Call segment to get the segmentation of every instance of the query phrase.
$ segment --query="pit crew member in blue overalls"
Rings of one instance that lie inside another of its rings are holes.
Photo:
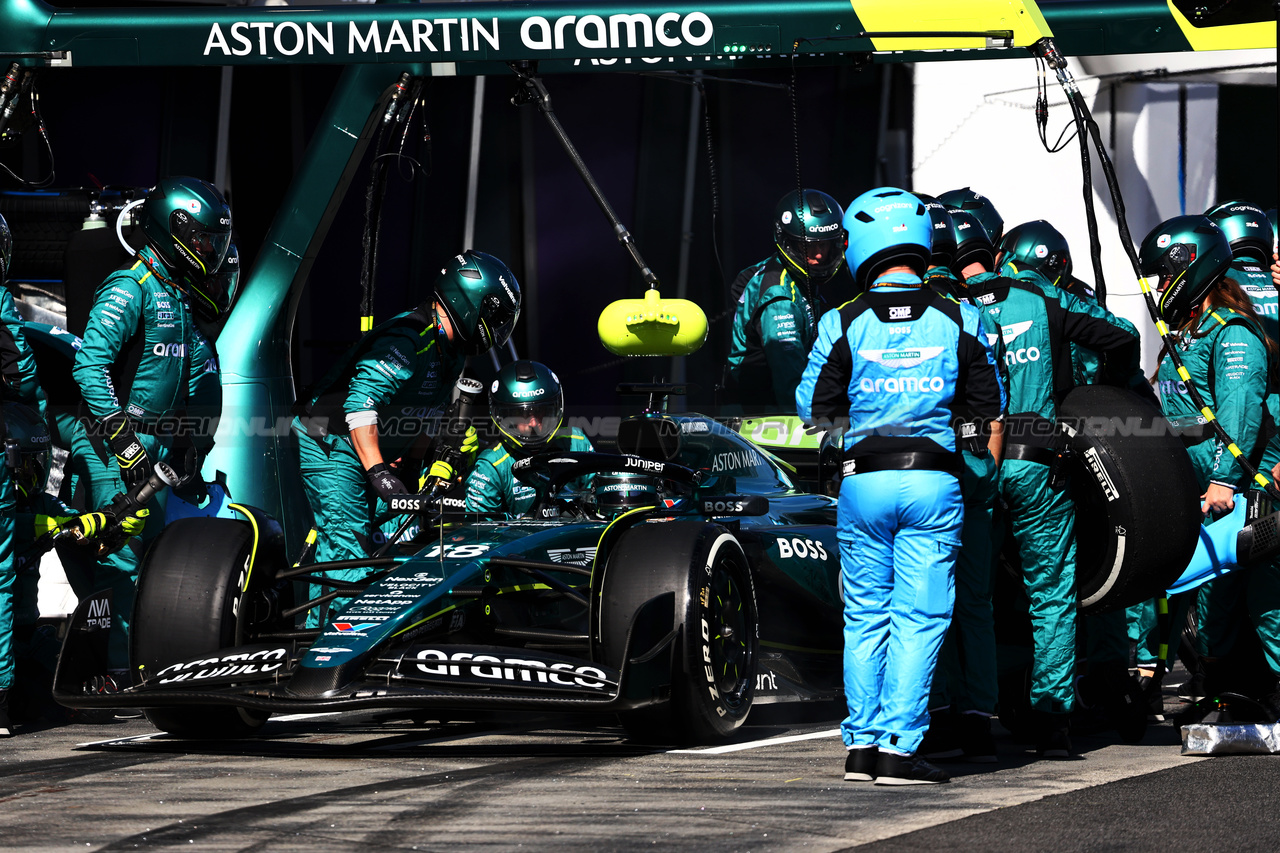
[[[1101,380],[1116,385],[1129,380],[1139,339],[1132,326],[1096,305],[1090,305],[1054,287],[994,275],[994,246],[987,238],[985,254],[974,256],[962,271],[970,298],[999,326],[1003,345],[1009,402],[999,488],[1021,559],[1023,579],[1028,593],[1034,646],[1030,698],[1038,726],[1038,753],[1045,758],[1070,758],[1073,754],[1067,724],[1075,703],[1076,615],[1074,514],[1061,452],[1066,442],[1057,425],[1057,405],[1074,384],[1068,343],[1085,345],[1105,355]],[[972,241],[988,236],[976,218],[962,211],[952,211],[958,234],[963,224]]]
[[[948,775],[916,754],[928,724],[927,702],[937,660],[953,606],[953,576],[963,517],[959,480],[963,463],[956,451],[956,422],[969,420],[985,433],[988,423],[1000,418],[1000,381],[985,344],[975,336],[976,318],[966,321],[962,306],[924,287],[921,279],[931,256],[932,221],[923,203],[902,189],[882,188],[861,195],[850,204],[843,221],[850,238],[846,258],[856,283],[867,292],[821,318],[819,335],[796,393],[797,412],[806,423],[842,429],[844,460],[838,512],[845,622],[844,675],[849,716],[841,728],[848,749],[844,778],[886,785],[929,784],[948,781]]]
[[[535,498],[535,490],[515,478],[511,470],[516,461],[542,451],[590,452],[594,449],[588,438],[579,429],[564,426],[564,391],[556,374],[543,364],[521,359],[503,367],[493,382],[489,394],[489,407],[492,424],[499,436],[498,443],[480,453],[466,483],[465,511],[519,517],[529,509]]]
[[[98,289],[72,373],[90,417],[72,454],[82,488],[87,486],[86,507],[106,507],[115,495],[146,482],[157,459],[168,462],[181,477],[191,476],[199,461],[185,452],[190,443],[172,434],[175,418],[185,409],[199,369],[192,358],[194,326],[189,305],[192,289],[222,264],[231,239],[231,210],[217,188],[201,179],[166,178],[148,193],[141,211],[146,242],[136,259],[111,274]],[[139,559],[145,547],[164,525],[162,503],[153,500],[146,533],[122,549],[98,560],[95,567],[94,587],[112,589],[112,621],[108,649],[108,666],[118,681],[128,667],[127,629],[131,620]]]
[[[1181,216],[1159,224],[1142,242],[1139,255],[1142,274],[1159,282],[1158,307],[1164,320],[1175,333],[1176,346],[1191,382],[1246,459],[1258,459],[1269,416],[1265,403],[1276,354],[1275,343],[1265,336],[1250,299],[1235,280],[1231,268],[1232,249],[1225,234],[1205,216]],[[1233,653],[1241,628],[1252,621],[1273,678],[1280,673],[1280,571],[1273,562],[1226,575],[1201,586],[1198,592],[1197,647],[1203,665],[1206,697],[1223,690],[1252,693],[1274,703],[1274,683],[1241,685]],[[1231,511],[1236,495],[1249,487],[1250,479],[1208,425],[1169,358],[1162,353],[1158,374],[1162,405],[1169,422],[1182,432],[1201,490],[1202,512],[1209,516]]]
[[[940,655],[929,704],[930,728],[920,751],[928,759],[960,758],[977,763],[992,763],[998,758],[990,727],[998,696],[996,646],[992,600],[992,575],[996,551],[993,528],[999,461],[979,435],[957,435],[957,442],[964,464],[960,485],[965,511],[955,575],[955,600],[952,621]],[[949,266],[965,267],[965,255],[957,256],[958,246],[950,211],[937,199],[917,193],[930,213],[933,229],[932,256],[923,280],[928,287],[972,309],[964,316],[981,327],[976,337],[990,347],[993,367],[1001,368],[998,328],[991,319],[971,306],[965,287]]]
[[[788,413],[794,410],[794,393],[815,337],[820,300],[819,288],[833,278],[844,264],[845,232],[842,224],[843,210],[833,197],[817,190],[790,191],[776,204],[773,220],[775,251],[770,257],[741,271],[731,287],[734,315],[730,348],[726,369],[726,388],[730,399],[748,413]]]
[[[436,280],[433,294],[413,310],[397,315],[372,330],[299,401],[299,415],[291,425],[298,442],[303,482],[317,530],[315,561],[320,562],[359,558],[372,553],[375,519],[387,511],[390,498],[408,493],[403,477],[419,478],[415,466],[427,451],[432,424],[443,414],[467,358],[505,344],[517,321],[521,304],[520,287],[503,261],[472,249],[448,259]],[[428,470],[429,476],[451,481],[456,474],[449,463],[439,459]],[[365,577],[365,568],[330,571],[326,576],[350,582]],[[479,446],[476,432],[470,427],[462,452],[473,457]],[[318,625],[319,613],[313,609],[308,622]],[[319,595],[319,586],[312,586],[312,597]]]

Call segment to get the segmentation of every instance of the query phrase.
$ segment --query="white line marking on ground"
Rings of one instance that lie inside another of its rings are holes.
[[[145,741],[163,735],[163,732],[156,731],[148,734],[123,738],[115,738],[107,740],[92,742],[88,742],[76,744],[76,748],[110,745],[120,745],[129,743]]]
[[[720,754],[801,741],[840,736],[840,729],[773,738],[701,749],[682,749],[668,750],[668,754]]]

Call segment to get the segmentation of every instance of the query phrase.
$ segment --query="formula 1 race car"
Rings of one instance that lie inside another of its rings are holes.
[[[107,695],[86,693],[83,687],[102,671],[106,593],[84,600],[72,620],[56,679],[55,697],[69,707],[141,707],[154,725],[179,736],[207,738],[248,735],[274,712],[308,712],[365,708],[400,708],[457,711],[491,709],[615,712],[633,739],[663,742],[705,742],[723,738],[743,723],[753,703],[824,700],[841,694],[841,613],[835,500],[797,491],[778,461],[717,421],[701,416],[649,415],[624,421],[617,440],[624,453],[547,453],[517,462],[516,475],[538,493],[533,510],[519,521],[467,515],[417,495],[396,500],[393,511],[420,514],[420,535],[369,559],[290,567],[278,524],[257,509],[236,505],[243,519],[189,518],[174,522],[158,537],[141,567],[130,645],[136,684]],[[302,615],[341,597],[355,596],[316,629],[299,628]],[[327,580],[322,571],[353,567],[369,569],[363,582]],[[323,584],[325,594],[295,605],[295,588]],[[563,488],[593,476],[591,489]]]

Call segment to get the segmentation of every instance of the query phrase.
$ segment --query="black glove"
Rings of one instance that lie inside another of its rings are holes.
[[[392,472],[389,466],[385,463],[378,463],[366,470],[366,475],[372,487],[384,500],[389,501],[393,496],[409,494],[404,485]]]
[[[103,420],[102,424],[106,444],[114,455],[121,472],[121,476],[126,486],[131,488],[146,482],[152,472],[152,464],[144,448],[138,439],[127,416],[122,413],[117,413]]]

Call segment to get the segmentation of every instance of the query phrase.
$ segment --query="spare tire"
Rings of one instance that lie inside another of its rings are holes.
[[[1161,595],[1180,574],[1194,555],[1201,520],[1198,483],[1188,453],[1158,409],[1129,391],[1109,386],[1081,386],[1068,393],[1059,408],[1059,421],[1073,430],[1072,444],[1078,464],[1072,478],[1076,512],[1077,565],[1076,580],[1081,611],[1093,613],[1117,609]]]

